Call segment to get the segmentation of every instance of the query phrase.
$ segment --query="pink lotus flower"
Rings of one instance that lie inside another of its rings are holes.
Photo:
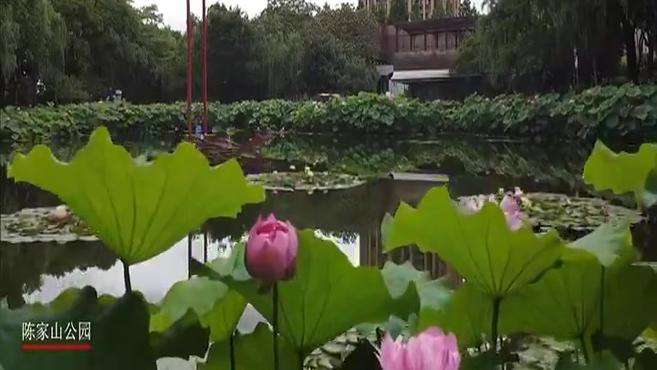
[[[265,219],[259,218],[250,231],[246,247],[246,267],[252,277],[262,280],[266,285],[271,285],[281,280],[288,280],[292,278],[295,272],[298,247],[298,239],[296,230],[291,223],[277,220],[272,213]]]
[[[520,206],[520,197],[515,195],[505,195],[500,204],[500,206],[504,212],[506,218],[507,224],[511,230],[516,231],[520,229],[523,225],[526,217],[522,210]]]
[[[460,363],[460,357],[456,337],[452,334],[444,334],[442,330],[436,327],[432,327],[415,337],[410,339],[405,343],[399,338],[395,341],[387,333],[383,341],[379,355],[379,361],[383,370],[458,370]]]
[[[504,193],[501,189],[500,197],[503,193],[504,195],[499,205],[503,211],[508,225],[511,230],[516,231],[520,229],[524,224],[527,217],[522,208],[524,194],[520,188],[516,187],[513,192]],[[459,207],[462,212],[469,215],[477,213],[483,208],[486,203],[498,203],[498,199],[493,195],[476,195],[461,198],[459,202]]]

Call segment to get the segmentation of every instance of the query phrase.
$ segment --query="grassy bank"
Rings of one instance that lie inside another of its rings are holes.
[[[461,102],[440,101],[426,102],[405,98],[390,99],[384,96],[364,93],[354,96],[332,99],[326,102],[271,100],[259,102],[247,101],[230,104],[211,103],[209,108],[210,122],[215,130],[235,129],[285,131],[313,133],[350,132],[363,134],[432,135],[443,133],[457,133],[553,140],[568,138],[592,139],[597,138],[645,137],[657,133],[657,85],[629,85],[597,87],[582,92],[562,95],[548,94],[534,96],[514,95],[501,95],[494,98],[472,96]],[[100,125],[106,125],[117,134],[152,136],[185,131],[184,103],[168,104],[134,105],[126,103],[97,102],[93,103],[27,108],[7,107],[2,110],[2,125],[0,136],[3,142],[29,143],[47,141],[56,137],[84,136]]]

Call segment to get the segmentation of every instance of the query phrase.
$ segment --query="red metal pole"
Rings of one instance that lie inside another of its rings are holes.
[[[207,61],[207,37],[208,29],[207,18],[206,1],[204,0],[202,1],[203,13],[203,24],[202,47],[202,72],[203,76],[202,87],[202,93],[204,113],[203,114],[204,134],[208,134],[208,102]]]
[[[193,131],[192,132],[193,119],[192,109],[193,89],[193,30],[191,13],[190,6],[190,0],[186,0],[187,22],[187,108],[187,116],[188,134],[191,138]]]

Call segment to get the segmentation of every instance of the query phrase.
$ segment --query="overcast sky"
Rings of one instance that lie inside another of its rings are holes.
[[[185,24],[186,0],[133,0],[133,4],[139,7],[147,5],[154,4],[158,6],[159,12],[163,14],[164,23],[170,26],[174,29],[181,31],[185,29]],[[251,17],[257,16],[266,6],[267,0],[205,0],[208,7],[214,3],[220,2],[230,6],[238,5],[243,10]],[[344,3],[350,3],[356,5],[359,0],[311,0],[309,1],[321,5],[327,3],[334,6]],[[191,6],[194,13],[200,15],[201,11],[201,0],[191,0]],[[473,4],[480,4],[482,0],[474,0]]]

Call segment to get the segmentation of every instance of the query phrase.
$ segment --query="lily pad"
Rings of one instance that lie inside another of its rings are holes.
[[[62,244],[74,241],[97,241],[98,239],[87,225],[75,215],[61,222],[51,222],[48,217],[55,208],[42,207],[40,208],[27,208],[12,214],[0,216],[0,238],[1,242],[18,243],[47,242],[56,242]]]
[[[602,199],[581,197],[552,193],[529,193],[525,195],[529,201],[523,208],[530,218],[532,224],[541,232],[545,232],[551,229],[556,229],[564,237],[581,236],[592,231],[601,225],[608,223],[623,223],[627,221],[631,223],[639,222],[642,218],[639,211],[613,205]]]
[[[316,172],[306,171],[304,172],[277,172],[247,175],[247,178],[255,184],[262,185],[265,189],[275,191],[305,191],[309,192],[320,191],[340,190],[347,189],[363,185],[366,181],[357,176],[346,174],[327,172]]]

